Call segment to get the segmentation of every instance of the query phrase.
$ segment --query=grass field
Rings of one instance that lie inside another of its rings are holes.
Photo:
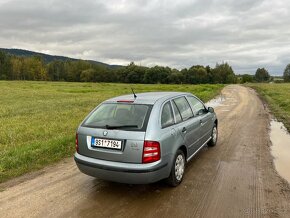
[[[290,133],[290,83],[278,84],[273,83],[275,84],[249,84],[247,85],[255,89],[260,95],[268,104],[270,108],[270,109],[278,120],[283,122],[286,127]]]
[[[191,92],[201,98],[202,100],[207,101],[217,95],[223,87],[222,85],[142,85],[103,83],[78,83],[56,82],[42,82],[0,81],[0,182],[33,170],[39,169],[46,165],[57,161],[65,157],[72,156],[74,151],[75,131],[77,127],[82,120],[94,107],[107,98],[123,94],[131,93],[131,86],[136,92],[161,91],[184,91]]]

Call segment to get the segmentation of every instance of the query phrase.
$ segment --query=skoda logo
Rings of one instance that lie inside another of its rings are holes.
[[[105,136],[107,136],[108,132],[106,131],[104,131],[103,134]]]

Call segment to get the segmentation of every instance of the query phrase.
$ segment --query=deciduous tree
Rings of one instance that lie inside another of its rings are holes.
[[[290,64],[288,64],[285,69],[283,75],[284,81],[286,82],[290,82]]]
[[[257,82],[266,82],[270,80],[270,76],[268,72],[265,68],[258,68],[256,72],[254,77]]]

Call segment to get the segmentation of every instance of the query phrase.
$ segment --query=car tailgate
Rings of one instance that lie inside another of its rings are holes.
[[[116,130],[95,128],[80,127],[78,131],[78,145],[79,153],[86,156],[98,159],[120,162],[129,163],[142,163],[143,143],[144,145],[145,132],[135,131]],[[117,149],[100,147],[95,147],[91,145],[91,141],[92,137],[100,139],[108,140],[112,140],[121,141],[121,149]]]

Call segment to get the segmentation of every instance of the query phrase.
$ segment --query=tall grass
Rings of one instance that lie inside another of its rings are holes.
[[[278,120],[284,123],[284,124],[290,133],[290,83],[286,83],[278,84],[272,83],[274,84],[249,84],[247,85],[255,89],[260,95],[268,104],[270,109]]]
[[[206,101],[218,94],[224,85],[146,85],[140,84],[136,85],[126,84],[100,83],[79,83],[57,82],[0,81],[0,182],[33,170],[39,169],[46,165],[57,161],[65,157],[72,156],[74,149],[74,144],[75,130],[84,117],[97,105],[104,100],[114,96],[131,93],[131,86],[136,92],[163,91],[182,91],[191,92]]]

